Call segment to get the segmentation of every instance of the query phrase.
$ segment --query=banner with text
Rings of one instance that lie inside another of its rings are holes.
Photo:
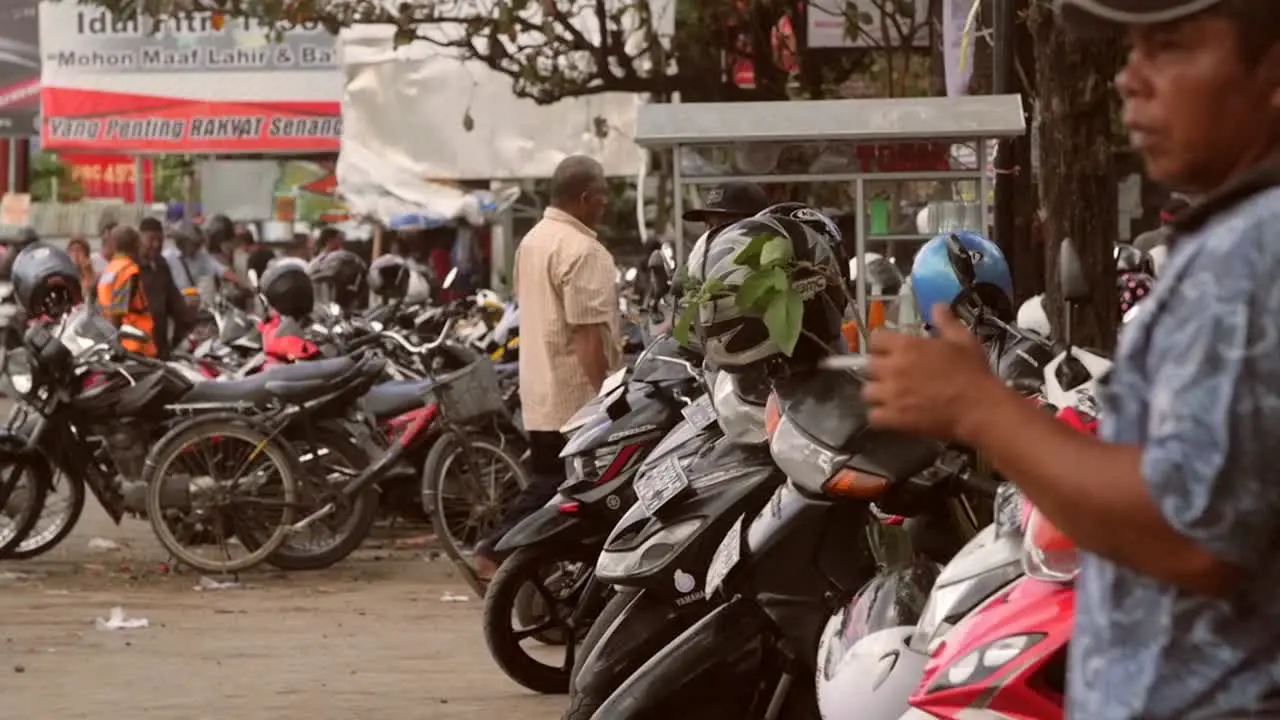
[[[69,168],[72,180],[79,186],[84,198],[95,199],[117,198],[129,203],[137,202],[137,190],[139,185],[137,175],[138,164],[133,157],[126,155],[96,154],[61,154],[58,159]],[[154,162],[150,158],[141,161],[142,171],[142,202],[149,204],[154,202]]]
[[[42,142],[47,149],[166,154],[297,153],[336,152],[341,134],[342,81],[334,38],[321,27],[304,24],[287,32],[278,43],[268,39],[267,30],[252,20],[228,19],[220,30],[208,14],[196,14],[157,21],[113,17],[108,11],[66,2],[40,3]]]

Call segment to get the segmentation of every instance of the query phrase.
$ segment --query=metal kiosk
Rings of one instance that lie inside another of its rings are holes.
[[[646,149],[670,150],[675,156],[675,218],[683,215],[687,189],[735,180],[755,182],[775,196],[774,201],[805,201],[833,214],[851,246],[846,248],[861,268],[869,252],[892,259],[906,273],[918,247],[935,233],[966,228],[986,233],[993,185],[989,167],[995,140],[1023,135],[1027,126],[1019,95],[988,96],[680,104],[646,104],[638,110],[636,142]],[[857,274],[856,298],[865,315],[869,300],[896,300],[868,295],[865,272]],[[686,233],[677,232],[678,256],[686,257]]]

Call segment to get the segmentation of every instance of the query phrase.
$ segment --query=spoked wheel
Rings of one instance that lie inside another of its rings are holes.
[[[282,545],[266,559],[268,563],[283,570],[310,570],[326,568],[344,559],[357,549],[369,534],[375,521],[379,502],[377,489],[372,487],[350,499],[339,496],[338,490],[370,463],[369,454],[346,434],[318,428],[309,438],[295,438],[292,443],[297,452],[300,469],[301,508],[297,512],[298,520],[318,511],[332,501],[335,506],[332,512],[289,534]],[[238,537],[250,549],[260,547],[260,533],[269,532],[270,528],[255,526]]]
[[[473,438],[469,440],[470,452],[466,452],[463,444],[454,433],[445,433],[435,442],[424,464],[423,481],[423,503],[438,536],[461,552],[466,552],[493,530],[501,519],[506,505],[527,485],[527,478],[519,459],[504,447],[488,439]]]
[[[40,518],[49,484],[48,469],[42,462],[13,453],[2,453],[0,457],[0,558],[5,558],[25,540]]]
[[[39,518],[27,536],[8,556],[17,559],[29,559],[45,554],[59,545],[72,531],[80,518],[86,501],[86,490],[83,480],[60,471],[55,473],[49,485]]]
[[[593,559],[584,552],[572,558],[555,557],[542,548],[531,547],[518,549],[504,561],[492,581],[485,596],[484,627],[486,642],[495,661],[508,676],[525,687],[543,694],[567,693],[576,651],[576,640],[587,633],[587,628],[573,628],[570,621],[590,582],[594,568]],[[541,612],[531,619],[522,619],[517,606],[524,590],[531,587],[540,599]],[[554,648],[543,645],[536,638],[559,634],[565,641]]]
[[[291,447],[244,423],[228,419],[195,420],[174,430],[158,444],[143,473],[148,486],[147,515],[159,542],[180,562],[206,573],[231,573],[247,569],[263,562],[284,543],[291,530],[298,505],[297,471]],[[238,539],[249,534],[261,542],[252,549]]]

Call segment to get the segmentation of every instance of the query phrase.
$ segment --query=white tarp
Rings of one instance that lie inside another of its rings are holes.
[[[641,154],[633,139],[639,97],[631,94],[604,94],[543,106],[513,96],[511,79],[473,61],[461,61],[451,51],[423,41],[393,49],[392,26],[366,25],[344,30],[339,41],[345,83],[342,144],[337,167],[339,190],[353,213],[386,220],[397,214],[426,211],[441,216],[467,202],[465,193],[448,182],[460,180],[510,180],[548,177],[558,162],[569,154],[586,153],[600,160],[610,175],[629,176],[638,172]],[[609,128],[603,140],[595,133],[598,117]],[[463,126],[468,111],[475,124],[469,132]]]

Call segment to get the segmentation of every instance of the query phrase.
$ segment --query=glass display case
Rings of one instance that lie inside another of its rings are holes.
[[[652,104],[642,106],[637,117],[637,142],[643,147],[675,153],[675,217],[680,218],[687,205],[700,206],[704,192],[731,179],[761,184],[772,201],[803,201],[830,214],[843,231],[846,250],[860,267],[874,255],[889,259],[906,277],[918,247],[938,232],[971,230],[989,234],[992,181],[988,168],[998,140],[1025,134],[1026,119],[1019,95],[949,98],[913,98],[740,103]],[[871,293],[863,276],[855,279],[856,298],[866,323],[869,303],[880,301],[880,310],[914,305]],[[682,259],[702,228],[680,227],[675,237]]]

